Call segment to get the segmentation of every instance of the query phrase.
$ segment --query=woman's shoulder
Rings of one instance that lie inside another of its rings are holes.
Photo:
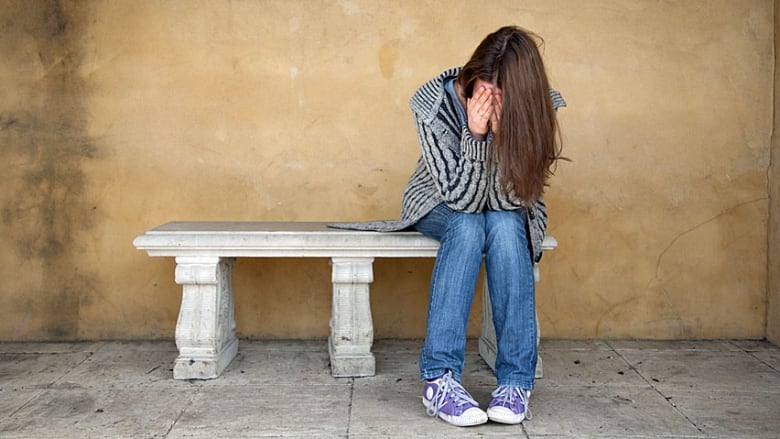
[[[444,83],[446,79],[456,77],[462,67],[455,67],[444,71],[421,86],[413,95],[409,104],[413,112],[419,116],[425,121],[429,121],[434,118],[441,104],[445,94]]]

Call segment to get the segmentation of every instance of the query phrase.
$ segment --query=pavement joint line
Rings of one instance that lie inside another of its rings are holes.
[[[768,367],[776,373],[780,373],[778,369],[770,363],[759,357],[754,354],[759,351],[753,350],[749,350],[738,345],[734,340],[730,340],[729,343],[737,348],[742,352],[748,355],[757,360]]]
[[[50,389],[57,384],[67,376],[74,370],[86,362],[95,355],[96,350],[94,351],[86,351],[87,354],[84,359],[77,364],[73,366],[67,370],[54,380],[46,385],[46,389]]]
[[[759,361],[763,364],[770,368],[773,372],[780,373],[780,371],[776,368],[770,363],[756,356],[754,352],[745,352],[748,354],[752,357]]]
[[[613,352],[625,362],[628,367],[644,380],[649,387],[654,391],[679,415],[702,434],[707,436],[706,432],[679,408],[678,408],[676,404],[671,402],[671,398],[665,395],[656,387],[652,381],[645,376],[615,348],[609,340],[605,340],[605,343],[611,348]]]
[[[32,396],[28,399],[22,404],[14,410],[9,413],[4,419],[9,419],[13,417],[20,411],[27,406],[34,400],[41,396],[46,390],[45,387],[44,389],[40,389]]]
[[[350,378],[350,393],[347,419],[346,436],[347,439],[350,437],[351,424],[352,418],[352,410],[354,402],[355,380],[354,378]]]
[[[179,412],[167,430],[163,433],[162,437],[166,439],[174,427],[175,427],[179,420],[187,410],[190,406],[191,407],[195,399],[200,393],[203,387],[199,386],[194,388],[195,390],[189,400]]]

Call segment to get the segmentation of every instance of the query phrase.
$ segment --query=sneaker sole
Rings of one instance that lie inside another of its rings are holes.
[[[487,415],[490,420],[498,423],[514,425],[522,423],[525,419],[525,413],[517,414],[512,413],[511,411],[503,407],[492,407],[487,409]],[[503,410],[496,410],[497,408]]]
[[[452,425],[462,427],[474,426],[484,424],[488,422],[488,417],[486,413],[480,410],[481,413],[477,415],[467,416],[462,415],[460,416],[453,416],[440,412],[436,415],[444,421]],[[430,406],[430,402],[423,397],[422,402],[426,409]]]

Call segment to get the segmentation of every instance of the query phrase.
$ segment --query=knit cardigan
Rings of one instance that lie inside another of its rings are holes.
[[[475,213],[487,210],[515,210],[525,208],[528,221],[527,232],[530,238],[530,250],[534,261],[539,261],[542,253],[541,246],[547,227],[546,205],[541,198],[527,208],[523,203],[501,189],[500,179],[495,169],[488,164],[488,150],[493,139],[490,133],[484,141],[474,139],[465,123],[460,122],[457,105],[451,98],[444,87],[445,81],[458,75],[460,66],[445,71],[422,86],[411,98],[410,104],[422,153],[403,193],[400,220],[376,221],[353,223],[339,223],[329,225],[335,228],[388,232],[410,228],[442,201],[453,210],[470,213]],[[555,109],[567,105],[559,92],[550,89],[550,95]]]

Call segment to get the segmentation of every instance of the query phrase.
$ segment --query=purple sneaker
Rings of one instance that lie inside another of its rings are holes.
[[[529,404],[530,392],[519,387],[509,386],[501,386],[492,393],[493,399],[488,407],[487,414],[490,420],[500,423],[509,424],[517,424],[521,423],[526,419],[531,419],[531,413],[528,406]]]
[[[452,376],[452,372],[448,372],[435,380],[425,382],[423,389],[423,403],[429,416],[437,416],[448,423],[457,426],[472,426],[486,423],[488,419],[487,414],[479,408],[477,403],[465,389]]]

